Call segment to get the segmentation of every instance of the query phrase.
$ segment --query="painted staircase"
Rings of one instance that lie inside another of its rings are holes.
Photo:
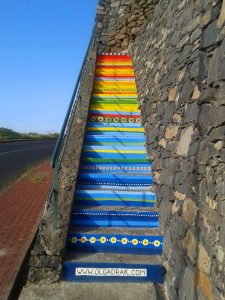
[[[163,239],[159,231],[159,213],[154,209],[155,201],[155,195],[152,189],[153,179],[151,173],[151,162],[146,157],[144,130],[140,123],[141,118],[138,106],[136,87],[130,55],[108,54],[97,56],[95,80],[89,113],[79,172],[71,217],[71,222],[67,238],[67,251],[63,268],[63,277],[65,281],[86,282],[147,282],[162,283],[164,271],[161,265],[161,256],[163,244]]]

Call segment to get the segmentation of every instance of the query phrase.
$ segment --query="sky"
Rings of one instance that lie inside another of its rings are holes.
[[[0,0],[0,127],[6,127],[21,132],[35,132],[44,133],[60,131],[79,71],[90,39],[95,17],[96,7],[98,0]]]

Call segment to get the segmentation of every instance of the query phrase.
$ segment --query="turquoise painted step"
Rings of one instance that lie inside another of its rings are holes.
[[[141,146],[132,146],[128,147],[122,146],[103,146],[93,145],[95,146],[84,145],[82,149],[82,151],[86,152],[93,151],[97,151],[95,152],[102,151],[113,151],[122,153],[125,152],[125,153],[130,152],[138,153],[142,152],[140,153],[146,152],[146,151],[145,147]]]
[[[157,212],[147,212],[141,211],[143,212],[129,211],[117,211],[113,210],[109,211],[105,210],[101,211],[97,210],[79,210],[73,209],[71,221],[71,225],[81,227],[119,227],[150,228],[159,227],[159,216]]]
[[[106,159],[110,159],[108,160],[117,159],[125,160],[128,159],[132,159],[136,161],[136,162],[139,160],[145,160],[147,157],[146,153],[125,153],[114,153],[96,152],[82,152],[82,158],[89,158]]]
[[[87,134],[89,136],[93,135],[94,136],[99,136],[99,135],[111,137],[114,136],[118,136],[122,138],[123,137],[140,137],[138,138],[144,137],[144,133],[140,132],[128,132],[118,131],[114,132],[110,131],[88,131]]]
[[[134,264],[112,263],[76,262],[68,261],[63,263],[63,278],[65,281],[80,282],[146,282],[163,283],[164,272],[164,268],[162,266],[155,264],[156,265],[142,264]]]
[[[66,245],[68,250],[73,251],[92,253],[97,253],[95,252],[104,253],[129,253],[137,255],[141,254],[148,255],[161,254],[162,252],[163,239],[162,236],[143,236],[137,235],[103,234],[90,234],[82,233],[84,234],[72,233],[67,234],[67,241]]]
[[[107,174],[107,176],[104,175],[106,174],[86,173],[80,173],[78,177],[78,184],[83,184],[81,185],[88,184],[93,184],[102,186],[107,185],[112,185],[110,184],[121,186],[148,186],[152,185],[153,181],[153,179],[152,175],[148,174],[140,175],[135,175],[133,176],[125,174]]]
[[[156,199],[155,194],[156,193],[148,192],[126,191],[111,190],[107,191],[103,190],[77,190],[75,193],[75,204],[83,206],[87,205],[98,206],[113,206],[148,207],[154,207]]]
[[[139,145],[144,146],[146,139],[144,135],[142,134],[134,134],[124,135],[117,133],[114,134],[110,133],[111,134],[106,135],[108,134],[102,135],[104,134],[95,134],[97,135],[91,134],[86,134],[84,140],[86,145],[87,144],[94,143],[92,144],[101,143],[108,143],[108,145],[112,145],[117,144],[123,146],[130,146],[134,145],[138,143]]]
[[[87,158],[111,159],[124,159],[122,160],[130,159],[134,159],[137,161],[140,159],[145,159],[147,158],[146,151],[144,147],[129,147],[113,146],[115,147],[109,146],[84,146],[82,150],[82,157]]]

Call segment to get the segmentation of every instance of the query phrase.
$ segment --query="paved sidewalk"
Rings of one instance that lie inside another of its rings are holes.
[[[0,300],[4,300],[8,298],[9,295],[21,265],[33,239],[38,227],[42,214],[50,185],[52,175],[52,171],[49,162],[45,162],[34,169],[25,176],[10,187],[0,195]]]

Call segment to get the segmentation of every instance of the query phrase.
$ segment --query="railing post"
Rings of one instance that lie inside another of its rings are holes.
[[[53,229],[56,230],[58,226],[58,179],[59,167],[59,163],[57,159],[55,165],[55,170],[53,178],[53,210],[52,219]]]
[[[78,116],[81,121],[82,119],[82,97],[79,92],[78,99]]]

